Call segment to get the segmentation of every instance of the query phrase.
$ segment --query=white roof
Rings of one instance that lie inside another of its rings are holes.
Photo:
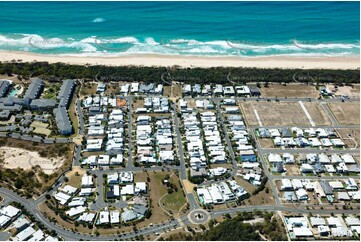
[[[324,218],[320,217],[311,217],[310,220],[311,225],[314,226],[326,225],[326,222]]]
[[[337,227],[341,227],[342,225],[342,224],[339,218],[337,217],[330,217],[326,218],[326,219],[329,225],[332,225]]]
[[[121,195],[133,195],[134,193],[134,184],[128,184],[121,188]]]
[[[135,192],[145,192],[147,190],[146,183],[144,182],[138,182],[136,183],[135,184]]]
[[[0,215],[0,228],[4,227],[11,219],[11,218],[4,215]]]
[[[62,205],[64,205],[71,197],[71,196],[62,192],[59,192],[55,194],[54,198]]]
[[[77,190],[78,189],[74,187],[69,185],[66,185],[62,188],[58,190],[64,191],[63,192],[68,194],[70,195],[74,194]]]
[[[118,211],[110,211],[110,222],[113,223],[119,223],[120,221],[120,212]]]
[[[0,210],[0,214],[6,215],[7,216],[11,218],[15,217],[17,214],[21,212],[21,210],[11,205],[9,205],[5,207]]]
[[[40,230],[40,229],[36,231],[28,241],[39,241],[43,239],[44,238],[44,234],[42,230]]]
[[[49,236],[46,237],[44,241],[58,241],[58,239],[53,237],[49,235]]]
[[[107,211],[101,211],[99,214],[99,222],[100,224],[109,223],[109,212]]]
[[[92,186],[93,184],[92,176],[90,175],[83,174],[85,175],[82,177],[82,186]]]
[[[359,225],[360,225],[360,219],[355,217],[347,217],[346,216],[345,221],[348,226]]]
[[[296,237],[302,237],[309,236],[313,236],[313,234],[310,228],[304,227],[295,227],[294,229],[293,227],[293,232]]]
[[[16,235],[15,239],[18,241],[24,241],[28,238],[33,234],[36,232],[34,228],[30,226],[28,227]]]
[[[86,207],[80,206],[76,207],[69,208],[71,209],[68,211],[66,211],[66,214],[71,217],[79,214],[84,212],[86,209]]]
[[[94,213],[83,213],[79,218],[80,221],[91,222],[94,220],[96,214]]]

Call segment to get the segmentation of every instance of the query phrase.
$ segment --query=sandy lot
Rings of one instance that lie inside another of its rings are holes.
[[[313,98],[317,98],[319,97],[319,93],[315,87],[316,86],[306,85],[296,85],[290,84],[286,86],[278,84],[269,84],[269,88],[262,87],[261,90],[262,97],[298,97]]]
[[[326,85],[329,90],[333,91],[335,95],[340,96],[346,95],[350,97],[360,97],[360,85],[354,85],[353,87],[349,86],[339,86],[336,90],[334,86],[335,85]]]
[[[360,129],[347,129],[343,128],[341,129],[336,129],[336,130],[341,137],[343,141],[349,149],[350,148],[355,148],[355,146],[358,147],[360,146]]]
[[[327,104],[328,106],[335,116],[340,124],[349,125],[355,125],[360,124],[360,103],[358,102],[345,102],[343,103],[331,103]]]
[[[305,102],[303,102],[304,105],[311,117],[313,121],[317,126],[321,126],[323,125],[327,126],[328,125],[332,125],[332,123],[327,114],[324,110],[320,105],[319,103]],[[305,119],[305,122],[309,121],[308,120],[306,116],[306,114],[303,118]]]
[[[39,134],[43,134],[47,136],[49,136],[51,134],[51,130],[48,129],[49,124],[43,123],[38,121],[34,121],[30,126],[35,128],[33,132]]]
[[[50,159],[41,157],[37,152],[29,151],[24,149],[18,148],[8,147],[0,147],[0,155],[3,160],[4,158],[4,167],[11,169],[18,168],[22,168],[25,170],[31,169],[34,165],[35,166],[39,165],[43,172],[47,174],[51,174],[52,173],[63,164],[64,160],[63,158],[52,158]]]
[[[256,110],[263,126],[272,126],[295,125],[310,125],[309,121],[306,116],[299,103],[295,102],[242,102],[241,105],[245,113],[245,115],[248,125],[255,126],[259,126],[259,123],[255,114],[254,110]]]

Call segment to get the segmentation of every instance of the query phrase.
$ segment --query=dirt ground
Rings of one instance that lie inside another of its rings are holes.
[[[176,98],[181,98],[182,96],[182,85],[180,84],[174,84],[176,85],[172,85],[172,93],[171,97]]]
[[[143,108],[144,106],[144,99],[142,99],[138,98],[138,99],[133,101],[133,109],[136,110],[138,108]]]
[[[318,126],[322,126],[322,125],[326,126],[328,125],[332,125],[332,123],[326,113],[320,105],[319,103],[309,102],[303,102],[304,105],[311,117],[314,123]],[[307,120],[305,121],[309,121],[308,120],[305,114],[305,116],[302,118]]]
[[[336,90],[334,85],[326,85],[326,86],[330,91],[334,92],[335,95],[339,96],[343,96],[345,95],[351,97],[360,97],[360,85],[353,85],[353,87],[349,86],[339,86]]]
[[[259,123],[256,117],[254,110],[256,110],[258,114],[260,120],[263,126],[279,126],[294,125],[296,126],[309,125],[309,121],[306,116],[299,103],[295,102],[242,102],[241,105],[245,113],[244,114],[247,121],[248,125],[255,126],[259,126]]]
[[[298,164],[286,164],[285,166],[286,170],[286,174],[289,176],[296,175],[300,175],[300,170],[298,166],[296,165]]]
[[[360,145],[360,129],[350,129],[342,128],[340,129],[336,129],[336,130],[341,138],[348,148],[355,148],[355,146],[359,147]]]
[[[344,103],[338,102],[340,103],[329,103],[327,104],[328,106],[335,116],[340,124],[349,125],[355,125],[360,124],[360,103],[358,102],[342,102]]]
[[[258,139],[258,141],[259,143],[262,148],[274,148],[273,141],[270,139],[262,138],[264,139]]]
[[[261,93],[262,97],[300,97],[313,98],[317,98],[319,97],[319,93],[316,88],[315,86],[298,84],[296,85],[290,84],[286,86],[278,84],[269,84],[269,88],[263,87],[261,89]]]
[[[33,122],[30,126],[35,128],[33,132],[39,134],[43,134],[47,136],[49,136],[50,135],[52,131],[48,129],[49,124],[44,123],[37,121],[33,121]]]
[[[18,148],[8,147],[0,147],[0,157],[4,160],[3,164],[5,168],[14,169],[19,167],[25,169],[23,170],[28,170],[35,166],[39,165],[43,172],[47,174],[51,174],[57,169],[62,166],[64,162],[64,158],[44,158],[40,156],[38,152],[34,151],[29,151],[24,149]]]
[[[185,179],[184,181],[183,179],[183,183],[185,192],[186,193],[188,194],[193,192],[193,188],[196,186],[194,184]]]
[[[80,95],[83,96],[88,96],[96,94],[97,86],[97,85],[98,84],[94,83],[85,82],[82,86],[82,88],[80,92]]]
[[[84,174],[85,174],[85,170],[79,167],[73,166],[72,170],[70,172],[66,173],[66,177],[69,179],[68,182],[65,183],[68,185],[70,185],[74,187],[80,187],[81,185],[81,179]],[[75,174],[78,173],[78,176]]]
[[[163,86],[163,96],[170,97],[171,95],[171,86]]]

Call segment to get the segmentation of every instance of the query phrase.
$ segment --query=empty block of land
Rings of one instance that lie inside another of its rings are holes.
[[[329,103],[328,105],[331,110],[339,123],[341,124],[348,125],[355,125],[360,124],[360,103],[358,102],[344,102],[342,103]]]
[[[320,104],[321,103],[309,102],[303,102],[304,105],[312,119],[312,120],[317,126],[328,125],[332,125],[332,123],[326,112],[324,110]]]
[[[285,97],[316,98],[320,97],[319,96],[319,91],[315,88],[316,87],[311,85],[291,84],[285,86],[280,84],[269,84],[269,87],[263,87],[261,88],[261,92],[263,97],[281,97],[279,98]]]
[[[310,125],[310,123],[300,105],[298,102],[242,102],[241,105],[248,125],[255,126],[259,126],[258,120],[254,110],[258,113],[259,118],[263,126],[272,126],[295,125],[301,125],[305,126]]]

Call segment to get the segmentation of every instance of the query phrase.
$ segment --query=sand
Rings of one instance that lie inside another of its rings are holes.
[[[19,148],[7,147],[0,147],[0,156],[4,161],[3,166],[10,169],[21,168],[25,170],[29,170],[34,166],[39,165],[43,172],[47,174],[51,174],[64,163],[64,159],[60,158],[51,158],[51,159],[40,157],[39,152],[34,152]]]
[[[310,69],[314,68],[331,69],[355,69],[360,68],[360,61],[359,57],[295,57],[249,57],[245,58],[239,57],[207,57],[164,55],[146,54],[137,54],[115,57],[83,56],[60,56],[54,55],[36,54],[28,52],[20,52],[0,51],[0,61],[5,61],[22,60],[23,62],[42,61],[46,61],[50,63],[62,62],[72,64],[108,65],[111,66],[125,66],[129,65],[144,66],[160,66],[165,67],[177,65],[183,67],[215,67],[219,66],[228,67],[248,67],[271,68],[286,68],[290,69],[297,68],[303,68]]]

